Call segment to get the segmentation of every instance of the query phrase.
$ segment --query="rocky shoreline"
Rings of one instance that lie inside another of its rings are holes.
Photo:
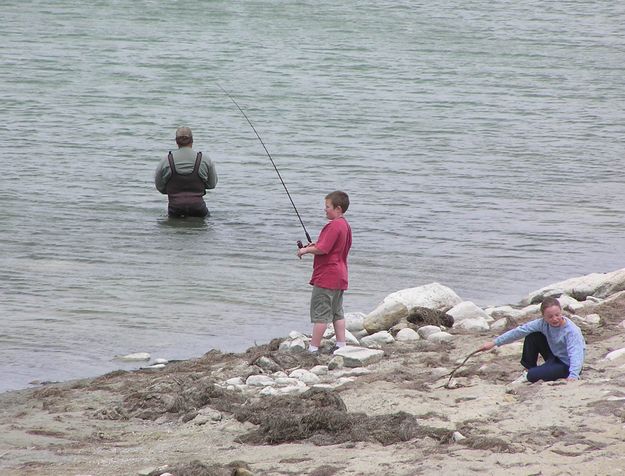
[[[390,294],[372,312],[348,314],[348,347],[331,354],[333,334],[327,331],[320,354],[307,352],[308,336],[296,332],[238,354],[211,351],[200,358],[182,362],[152,362],[151,367],[132,372],[118,371],[96,377],[0,394],[0,469],[3,475],[148,475],[152,476],[253,475],[480,474],[621,474],[625,465],[625,389],[625,268],[609,273],[596,273],[552,284],[527,295],[518,305],[481,308],[436,282]],[[520,373],[520,343],[511,344],[486,353],[470,356],[485,340],[539,315],[538,305],[545,296],[557,296],[566,314],[580,326],[587,341],[587,353],[581,381],[526,384],[512,383]]]

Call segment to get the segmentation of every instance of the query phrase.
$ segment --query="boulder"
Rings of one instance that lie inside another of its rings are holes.
[[[399,331],[396,336],[396,340],[399,341],[406,342],[420,340],[420,337],[418,333],[414,330],[410,328],[404,328]]]
[[[503,318],[496,320],[492,325],[491,323],[490,329],[494,332],[499,333],[503,333],[505,330],[508,324],[508,318]]]
[[[364,327],[370,334],[389,329],[400,321],[403,317],[407,317],[414,308],[418,307],[422,307],[444,311],[451,308],[462,301],[458,295],[451,289],[438,283],[432,283],[418,287],[405,289],[390,294],[370,313],[364,319]]]
[[[574,298],[567,295],[561,295],[558,299],[563,310],[571,312],[575,312],[585,305]]]
[[[349,346],[336,350],[334,353],[336,357],[342,357],[344,367],[363,367],[380,361],[383,357],[385,351],[374,349],[369,349],[361,347]]]
[[[362,346],[371,347],[376,347],[381,345],[388,344],[395,342],[395,340],[392,336],[388,331],[381,331],[374,334],[367,336],[363,337],[360,342]]]
[[[446,332],[440,331],[442,332],[435,333],[430,335],[427,339],[428,341],[437,342],[448,342],[452,340],[453,340],[453,335],[450,334]]]
[[[625,348],[621,348],[616,350],[615,350],[608,353],[605,357],[606,360],[616,360],[622,358],[625,354]]]
[[[446,312],[453,317],[454,327],[459,322],[466,319],[478,319],[480,318],[487,322],[491,322],[495,319],[474,303],[470,301],[463,301]]]
[[[430,283],[430,284],[398,291],[387,296],[384,301],[390,300],[402,303],[410,310],[416,307],[425,307],[444,311],[449,309],[463,300],[451,289],[438,283]]]
[[[565,294],[574,298],[580,301],[584,301],[590,296],[597,298],[605,298],[620,291],[625,290],[625,268],[607,273],[593,273],[583,276],[569,279],[549,285],[529,294],[523,302],[527,304],[540,303],[546,297],[551,296],[558,297]]]
[[[275,386],[276,382],[270,377],[265,375],[252,375],[247,378],[245,383],[249,386],[263,386],[261,387],[270,386]]]
[[[477,317],[479,318],[468,318],[464,319],[459,322],[455,323],[453,327],[469,331],[473,331],[478,332],[485,331],[489,330],[489,324],[485,319]]]
[[[408,308],[403,304],[395,301],[381,302],[381,304],[369,314],[365,317],[364,324],[365,330],[370,334],[374,334],[381,331],[386,331],[398,323],[402,318],[406,318],[408,316],[409,312]]]
[[[297,369],[292,371],[289,375],[290,378],[294,378],[299,380],[305,384],[310,385],[315,384],[321,382],[318,376],[312,372],[308,370],[304,369]]]
[[[361,312],[354,312],[350,313],[345,313],[345,318],[346,330],[353,332],[358,332],[364,330],[364,322],[365,314]]]
[[[495,320],[503,318],[509,318],[516,319],[522,315],[522,311],[509,305],[499,306],[486,308],[485,312],[489,315]]]
[[[420,327],[417,332],[420,337],[424,339],[428,339],[433,334],[441,332],[441,331],[440,327],[432,325],[428,325],[426,326]]]

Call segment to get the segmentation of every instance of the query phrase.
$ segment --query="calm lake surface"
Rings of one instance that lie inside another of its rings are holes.
[[[0,189],[0,391],[29,386],[29,382],[93,376],[119,368],[134,368],[113,360],[115,355],[144,351],[169,359],[196,358],[209,350],[240,351],[295,330],[308,332],[311,259],[297,260],[295,242],[305,236],[272,165],[248,123],[217,85],[229,90],[249,116],[272,155],[314,240],[324,223],[323,196],[336,188],[349,192],[352,203],[347,215],[354,232],[346,310],[369,312],[390,292],[437,281],[480,305],[516,303],[529,292],[561,279],[625,267],[625,2],[520,2],[451,0],[447,2],[377,1],[94,1],[4,1],[0,18],[0,82],[2,171]],[[181,124],[193,128],[196,147],[216,161],[220,184],[205,197],[213,215],[205,221],[170,221],[166,216],[166,198],[155,190],[152,177],[158,161],[174,146],[174,131]]]

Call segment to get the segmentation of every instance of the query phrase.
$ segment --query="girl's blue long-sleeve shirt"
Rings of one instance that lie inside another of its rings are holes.
[[[566,324],[558,328],[551,326],[541,318],[526,323],[501,335],[495,339],[495,345],[500,346],[512,342],[528,335],[534,332],[541,332],[546,338],[549,346],[553,354],[557,357],[565,364],[569,366],[569,378],[573,378],[578,379],[582,368],[585,350],[585,342],[580,329],[569,319],[565,317]]]

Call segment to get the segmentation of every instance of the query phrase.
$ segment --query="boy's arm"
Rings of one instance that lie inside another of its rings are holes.
[[[297,252],[297,256],[301,258],[304,254],[322,255],[327,253],[317,248],[315,243],[313,243],[301,248],[299,248]]]

